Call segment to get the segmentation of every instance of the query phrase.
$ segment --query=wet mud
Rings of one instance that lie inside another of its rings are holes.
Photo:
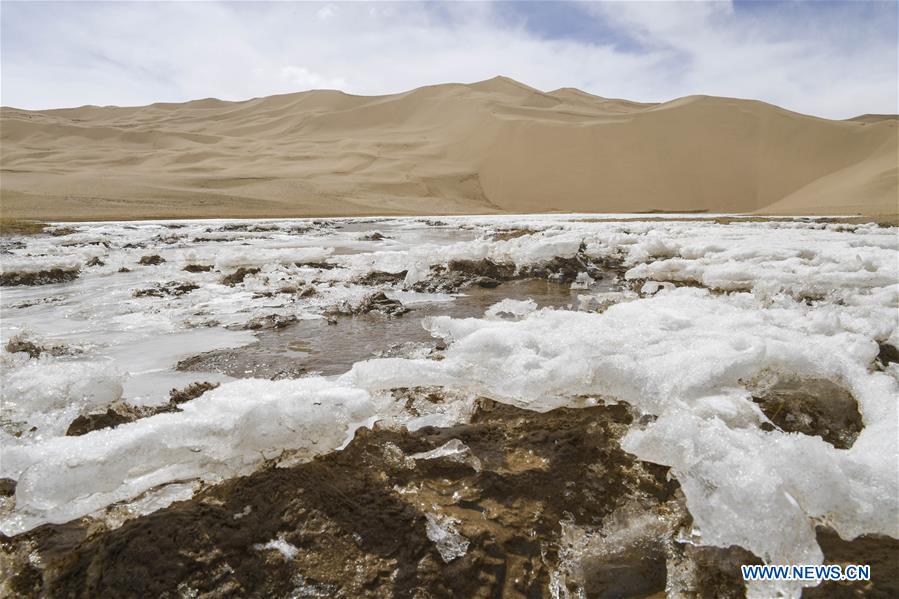
[[[633,418],[625,405],[563,408],[540,414],[481,399],[469,423],[444,428],[359,430],[346,449],[286,468],[274,462],[252,474],[207,488],[191,499],[112,528],[89,517],[66,525],[47,525],[13,539],[2,539],[3,570],[9,574],[6,590],[23,597],[435,597],[661,597],[667,588],[680,597],[743,597],[745,592],[738,566],[760,561],[745,550],[695,546],[677,541],[692,524],[678,486],[665,467],[642,462],[621,450],[618,443]],[[806,597],[895,597],[898,541],[877,536],[845,541],[823,527],[818,534],[828,563],[871,563],[874,578],[866,583],[830,583],[804,592]],[[440,389],[409,389],[397,394],[410,400],[442,402]]]
[[[596,527],[623,505],[636,505],[641,510],[665,510],[665,504],[676,501],[677,484],[667,480],[665,468],[636,461],[616,444],[630,418],[624,407],[602,407],[537,414],[483,401],[471,423],[442,429],[360,431],[346,449],[291,468],[271,467],[208,489],[192,499],[109,530],[87,523],[43,527],[17,540],[30,545],[40,558],[21,565],[10,585],[20,596],[117,597],[329,596],[338,597],[442,597],[545,596],[560,559],[562,520],[577,526]],[[455,558],[441,550],[441,527],[448,527],[466,547]],[[477,462],[473,464],[434,452],[452,441],[465,446]],[[651,566],[662,570],[653,580],[652,591],[664,590],[664,561]],[[6,543],[7,561],[16,552]]]
[[[814,379],[785,378],[752,397],[766,415],[780,430],[821,437],[826,442],[840,449],[850,448],[863,428],[863,423],[856,399],[844,388],[828,380]]]

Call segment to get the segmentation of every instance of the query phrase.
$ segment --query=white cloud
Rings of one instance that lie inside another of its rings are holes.
[[[322,7],[316,11],[317,18],[321,20],[325,20],[334,16],[337,10],[337,8],[333,5],[329,4]]]
[[[341,89],[347,86],[346,81],[342,78],[338,77],[334,78],[325,77],[304,67],[303,66],[283,66],[280,71],[281,76],[289,85],[295,89]]]
[[[795,110],[842,119],[863,112],[895,112],[897,99],[895,33],[848,37],[836,30],[803,26],[776,14],[743,15],[728,3],[685,3],[627,2],[558,7],[558,11],[582,11],[582,19],[606,31],[606,35],[585,42],[583,36],[539,35],[521,21],[501,18],[501,6],[484,3],[260,3],[238,4],[194,3],[4,4],[1,84],[2,104],[33,108],[93,104],[142,104],[158,101],[178,101],[213,96],[231,100],[328,86],[359,94],[391,93],[433,83],[477,80],[503,74],[545,90],[570,85],[604,96],[659,101],[696,93],[758,98]]]

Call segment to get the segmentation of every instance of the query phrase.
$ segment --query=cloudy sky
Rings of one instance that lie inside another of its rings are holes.
[[[505,2],[331,2],[327,3],[269,2],[2,2],[0,9],[0,101],[7,106],[42,108],[98,104],[134,105],[212,97],[233,100],[318,88],[337,88],[356,94],[393,93],[436,82],[471,82],[502,74],[546,91],[569,85],[598,95],[659,102],[694,93],[762,99],[796,111],[833,118],[845,118],[863,113],[897,113],[897,2],[845,2],[820,0],[808,2]]]

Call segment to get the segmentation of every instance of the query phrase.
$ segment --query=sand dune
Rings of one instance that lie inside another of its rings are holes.
[[[473,84],[445,84],[382,97],[353,96],[337,91],[313,91],[233,102],[210,99],[135,107],[93,107],[38,111],[3,108],[0,117],[0,195],[4,217],[82,220],[169,217],[433,214],[568,211],[590,212],[691,211],[826,214],[897,214],[897,120],[887,115],[868,115],[847,121],[831,121],[790,112],[762,102],[695,95],[657,105],[602,98],[569,87],[545,93],[507,78],[500,77]]]

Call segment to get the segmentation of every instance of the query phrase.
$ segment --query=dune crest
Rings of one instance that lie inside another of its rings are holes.
[[[797,114],[763,102],[696,95],[658,104],[603,98],[569,87],[546,93],[503,76],[472,84],[443,84],[385,96],[360,97],[329,89],[230,102],[210,98],[183,103],[159,103],[141,107],[95,107],[34,111],[3,107],[0,113],[0,195],[4,217],[82,220],[144,218],[494,213],[687,211],[881,215],[897,213],[897,119],[888,115],[867,115],[841,122]]]

